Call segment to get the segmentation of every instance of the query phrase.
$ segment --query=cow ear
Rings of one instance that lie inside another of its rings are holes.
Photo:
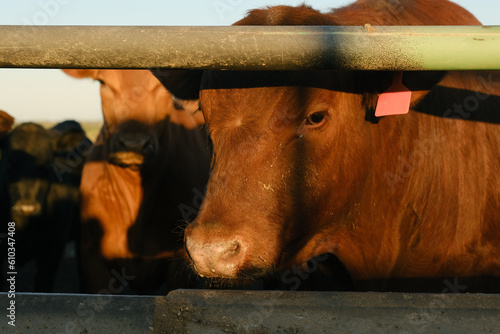
[[[203,70],[164,70],[156,69],[151,71],[153,74],[174,97],[181,100],[198,100],[201,81]]]
[[[97,70],[93,69],[62,69],[62,71],[68,75],[78,79],[90,77],[91,78],[95,78],[96,76]]]
[[[445,71],[407,71],[403,73],[403,83],[408,89],[412,91],[412,95],[411,106],[413,106],[417,103],[433,88],[443,79],[447,72]]]
[[[358,85],[366,95],[365,96],[365,102],[369,108],[375,109],[379,96],[391,86],[395,77],[397,76],[397,72],[391,71],[359,71]],[[447,72],[445,71],[403,71],[402,84],[412,92],[410,107],[414,106],[435,86],[443,79]]]

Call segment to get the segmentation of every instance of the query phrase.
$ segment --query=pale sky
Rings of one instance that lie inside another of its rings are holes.
[[[25,24],[44,25],[215,25],[229,25],[242,18],[249,9],[278,4],[295,5],[305,2],[315,8],[323,11],[351,3],[351,0],[297,0],[293,1],[275,0],[134,0],[0,0],[0,25],[21,25]],[[90,80],[79,80],[71,78],[58,70],[0,69],[0,109],[6,111],[15,117],[17,122],[42,120],[59,121],[67,119],[88,120],[102,120],[99,92],[99,84]],[[469,10],[485,25],[500,25],[500,2],[496,0],[456,0],[455,2]]]

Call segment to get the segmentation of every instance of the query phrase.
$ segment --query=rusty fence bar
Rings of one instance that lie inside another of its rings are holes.
[[[193,334],[220,333],[376,333],[382,334],[435,333],[500,333],[500,295],[464,294],[445,293],[441,294],[307,292],[191,290],[176,290],[163,297],[48,294],[15,294],[15,327],[8,325],[10,311],[6,309],[10,300],[7,294],[0,294],[0,303],[5,306],[3,319],[0,325],[0,333],[98,333],[189,333]]]
[[[111,26],[0,26],[0,67],[9,68],[177,68],[197,69],[284,70],[314,69],[355,70],[500,70],[500,26],[350,26],[243,26],[235,27]]]

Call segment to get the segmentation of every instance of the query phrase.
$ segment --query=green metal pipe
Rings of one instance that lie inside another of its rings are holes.
[[[9,68],[177,68],[195,69],[286,70],[321,69],[346,70],[500,70],[500,26],[374,26],[270,26],[209,27],[101,26],[0,26],[0,67]]]

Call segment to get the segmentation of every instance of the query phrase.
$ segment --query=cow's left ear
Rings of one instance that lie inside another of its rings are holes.
[[[358,85],[364,93],[365,97],[364,101],[366,105],[367,109],[376,109],[378,100],[381,94],[387,90],[393,85],[394,81],[401,73],[390,71],[358,71]],[[443,79],[447,72],[445,71],[406,71],[402,73],[402,84],[411,91],[410,108],[414,106],[434,87]]]
[[[198,100],[203,70],[169,70],[155,69],[151,71],[153,74],[174,97],[181,100]]]
[[[416,104],[433,88],[441,81],[447,73],[446,71],[407,71],[403,73],[403,78],[402,82],[408,89],[412,91],[412,95],[411,104],[412,108]]]

